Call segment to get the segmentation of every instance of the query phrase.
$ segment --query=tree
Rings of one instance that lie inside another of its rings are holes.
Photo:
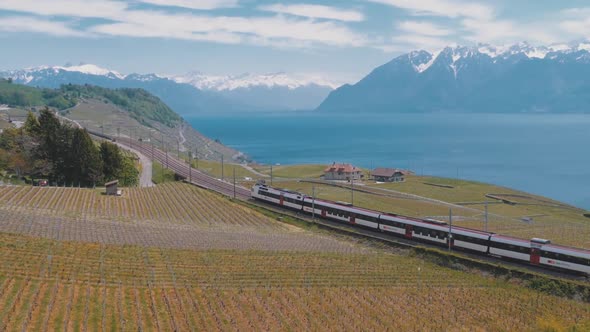
[[[46,159],[57,165],[59,160],[60,144],[65,142],[60,142],[60,138],[63,138],[63,128],[57,117],[46,106],[40,113],[38,120],[39,124],[39,148],[37,152],[39,157],[43,159]]]
[[[24,126],[25,132],[34,137],[38,137],[40,133],[41,127],[39,121],[35,115],[31,112],[29,112],[26,120]]]
[[[131,158],[125,157],[123,160],[121,171],[119,178],[121,182],[122,186],[137,186],[139,182],[139,172],[135,166],[134,162]]]
[[[110,181],[119,178],[122,169],[123,163],[123,157],[119,148],[117,145],[105,141],[100,144],[100,151],[101,157],[103,164],[103,172],[105,181]]]
[[[74,134],[72,140],[71,153],[74,169],[74,176],[73,180],[85,185],[95,185],[96,183],[101,181],[103,173],[102,172],[103,167],[98,148],[95,145],[88,133],[85,129],[74,129]]]

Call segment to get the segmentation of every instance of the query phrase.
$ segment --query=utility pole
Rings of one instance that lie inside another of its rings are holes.
[[[166,167],[168,170],[168,146],[167,142],[165,146],[166,154]]]
[[[222,153],[221,158],[221,179],[223,182],[224,178],[224,157]]]
[[[273,182],[273,167],[271,163],[270,168],[270,182],[272,188]]]
[[[189,182],[192,183],[192,170],[191,172],[192,167],[191,166],[192,152],[189,148],[188,154],[189,160]]]
[[[315,220],[315,185],[313,185],[312,188],[312,219]]]
[[[234,164],[233,171],[233,197],[235,200],[236,196],[236,181],[235,170],[235,166]]]
[[[453,239],[452,232],[452,208],[450,208],[449,211],[449,227],[448,244],[448,248],[449,252],[451,250],[452,242],[452,237]]]
[[[179,146],[180,144],[179,139],[177,139],[177,158],[180,159]]]
[[[351,183],[351,204],[354,205],[354,191],[353,186],[354,180],[353,176],[355,175],[351,175],[350,181]]]
[[[150,136],[149,134],[151,146],[151,159],[154,160],[154,144],[151,130],[150,132]]]
[[[199,163],[198,152],[198,146],[196,146],[195,148],[195,152],[196,166],[197,171],[199,168],[198,161]]]
[[[484,222],[485,230],[487,233],[488,229],[488,202],[486,199],[485,204],[485,209]]]

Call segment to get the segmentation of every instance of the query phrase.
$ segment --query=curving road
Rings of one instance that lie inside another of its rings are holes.
[[[152,181],[152,160],[150,159],[142,153],[137,150],[130,147],[119,142],[113,142],[121,148],[128,150],[136,154],[140,160],[142,168],[139,180],[139,187],[152,187],[156,185]]]

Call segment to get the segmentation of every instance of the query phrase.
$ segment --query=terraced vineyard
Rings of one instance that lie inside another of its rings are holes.
[[[124,189],[124,197],[106,196],[95,190],[72,188],[0,187],[0,231],[63,240],[101,243],[106,244],[127,244],[175,248],[208,249],[302,250],[313,251],[350,252],[361,250],[351,244],[302,230],[271,219],[210,192],[186,184],[174,183],[150,188]]]
[[[586,303],[542,294],[505,281],[474,273],[444,268],[411,256],[405,251],[371,247],[280,223],[219,196],[188,185],[173,183],[142,189],[125,189],[125,197],[107,197],[94,190],[70,188],[0,187],[0,304],[0,330],[32,330],[36,331],[71,330],[327,330],[459,330],[529,330],[590,329],[590,306]]]
[[[5,303],[0,310],[1,329],[58,330],[66,329],[115,330],[323,330],[328,326],[335,330],[478,330],[531,330],[556,327],[576,327],[580,330],[589,327],[590,307],[586,304],[541,294],[499,281],[443,268],[400,254],[377,252],[344,255],[335,253],[288,253],[284,252],[211,250],[201,251],[74,243],[30,238],[19,235],[2,235],[0,250],[0,303]]]

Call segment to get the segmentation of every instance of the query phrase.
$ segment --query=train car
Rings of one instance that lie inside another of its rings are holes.
[[[363,209],[340,203],[331,202],[323,200],[314,199],[310,197],[305,197],[303,205],[303,211],[310,213],[312,212],[321,217],[341,222],[358,225],[374,229],[378,229],[378,221],[379,213],[369,210]]]
[[[408,239],[421,240],[443,246],[444,245],[448,245],[448,228],[442,224],[431,221],[425,221],[420,219],[401,216],[387,213],[388,214],[381,214],[379,218],[379,229],[385,232],[401,235]]]
[[[303,200],[304,196],[302,194],[290,191],[283,190],[279,190],[262,184],[258,184],[252,187],[252,197],[257,199],[276,204],[278,205],[296,210],[301,210],[303,207]]]
[[[535,264],[535,255],[531,255],[531,245],[530,241],[496,234],[490,235],[489,246],[489,253],[494,256],[516,260],[523,262],[531,263]]]
[[[484,232],[465,228],[461,227],[452,227],[453,247],[456,248],[468,251],[472,251],[484,254],[484,253],[488,253],[489,245],[489,241],[492,233]]]
[[[538,264],[542,266],[577,272],[590,276],[590,251],[581,249],[573,248],[551,244],[542,244],[535,246],[538,253]]]

